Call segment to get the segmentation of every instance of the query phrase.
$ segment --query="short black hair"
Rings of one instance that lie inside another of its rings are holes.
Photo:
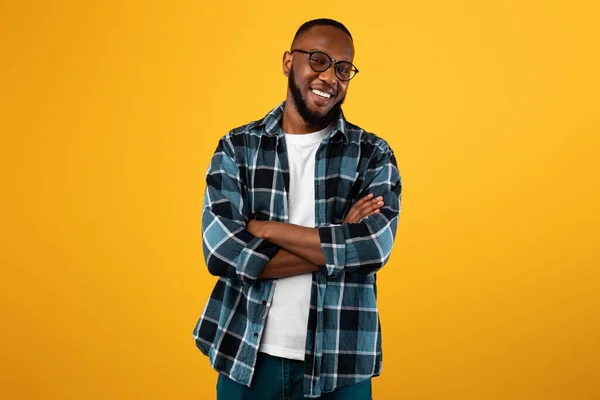
[[[349,36],[351,40],[353,40],[352,36],[349,30],[341,23],[332,19],[324,18],[319,18],[321,19],[316,19],[308,21],[301,25],[297,31],[292,42],[292,43],[296,41],[299,37],[310,29],[315,26],[332,26],[337,28],[345,32]]]

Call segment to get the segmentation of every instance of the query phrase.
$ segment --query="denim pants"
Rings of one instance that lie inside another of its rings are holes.
[[[303,399],[303,385],[304,365],[303,361],[280,358],[259,352],[251,388],[233,381],[220,373],[217,382],[217,400],[274,400]],[[325,393],[319,398],[325,400],[372,400],[371,378],[353,385],[342,387],[332,392]]]

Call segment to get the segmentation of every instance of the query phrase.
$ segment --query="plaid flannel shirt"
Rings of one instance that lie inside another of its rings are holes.
[[[304,392],[306,397],[314,398],[342,386],[350,385],[380,374],[382,365],[381,332],[376,301],[376,273],[388,260],[393,244],[399,215],[402,184],[393,152],[385,141],[348,122],[340,115],[330,135],[324,139],[317,151],[315,169],[315,226],[318,230],[326,263],[313,276],[305,355]],[[213,368],[238,383],[251,386],[260,341],[277,281],[256,279],[262,269],[278,251],[277,246],[246,231],[246,223],[251,219],[288,222],[287,192],[290,184],[285,141],[281,123],[285,101],[262,119],[233,130],[220,140],[206,175],[206,188],[202,220],[204,256],[209,272],[219,278],[193,333],[198,348],[209,357]],[[385,204],[380,213],[372,215],[355,224],[342,224],[343,219],[353,203],[369,193],[383,197]]]

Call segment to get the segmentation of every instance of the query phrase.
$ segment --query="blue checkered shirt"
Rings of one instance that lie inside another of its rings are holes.
[[[400,211],[401,180],[393,152],[384,140],[350,123],[341,114],[330,135],[324,139],[317,150],[315,163],[315,226],[318,230],[326,264],[312,274],[311,301],[305,351],[304,396],[314,398],[340,387],[353,384],[380,374],[382,365],[381,334],[376,298],[376,273],[387,261],[391,252]],[[287,196],[289,185],[289,173],[284,135],[280,127],[285,101],[262,119],[233,130],[220,139],[206,175],[206,188],[202,220],[204,256],[209,272],[219,278],[193,332],[197,347],[209,358],[213,368],[238,383],[251,386],[259,345],[274,292],[276,281],[256,278],[279,248],[275,245],[246,231],[246,223],[252,219],[288,222],[289,214]],[[358,223],[342,224],[343,219],[354,202],[370,193],[383,196],[385,204],[380,213],[369,216]]]

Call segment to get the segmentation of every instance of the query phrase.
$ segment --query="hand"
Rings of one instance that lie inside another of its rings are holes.
[[[384,204],[382,196],[373,199],[373,194],[369,194],[359,200],[353,205],[344,219],[342,223],[358,223],[364,218],[371,215],[379,213],[381,208]]]

